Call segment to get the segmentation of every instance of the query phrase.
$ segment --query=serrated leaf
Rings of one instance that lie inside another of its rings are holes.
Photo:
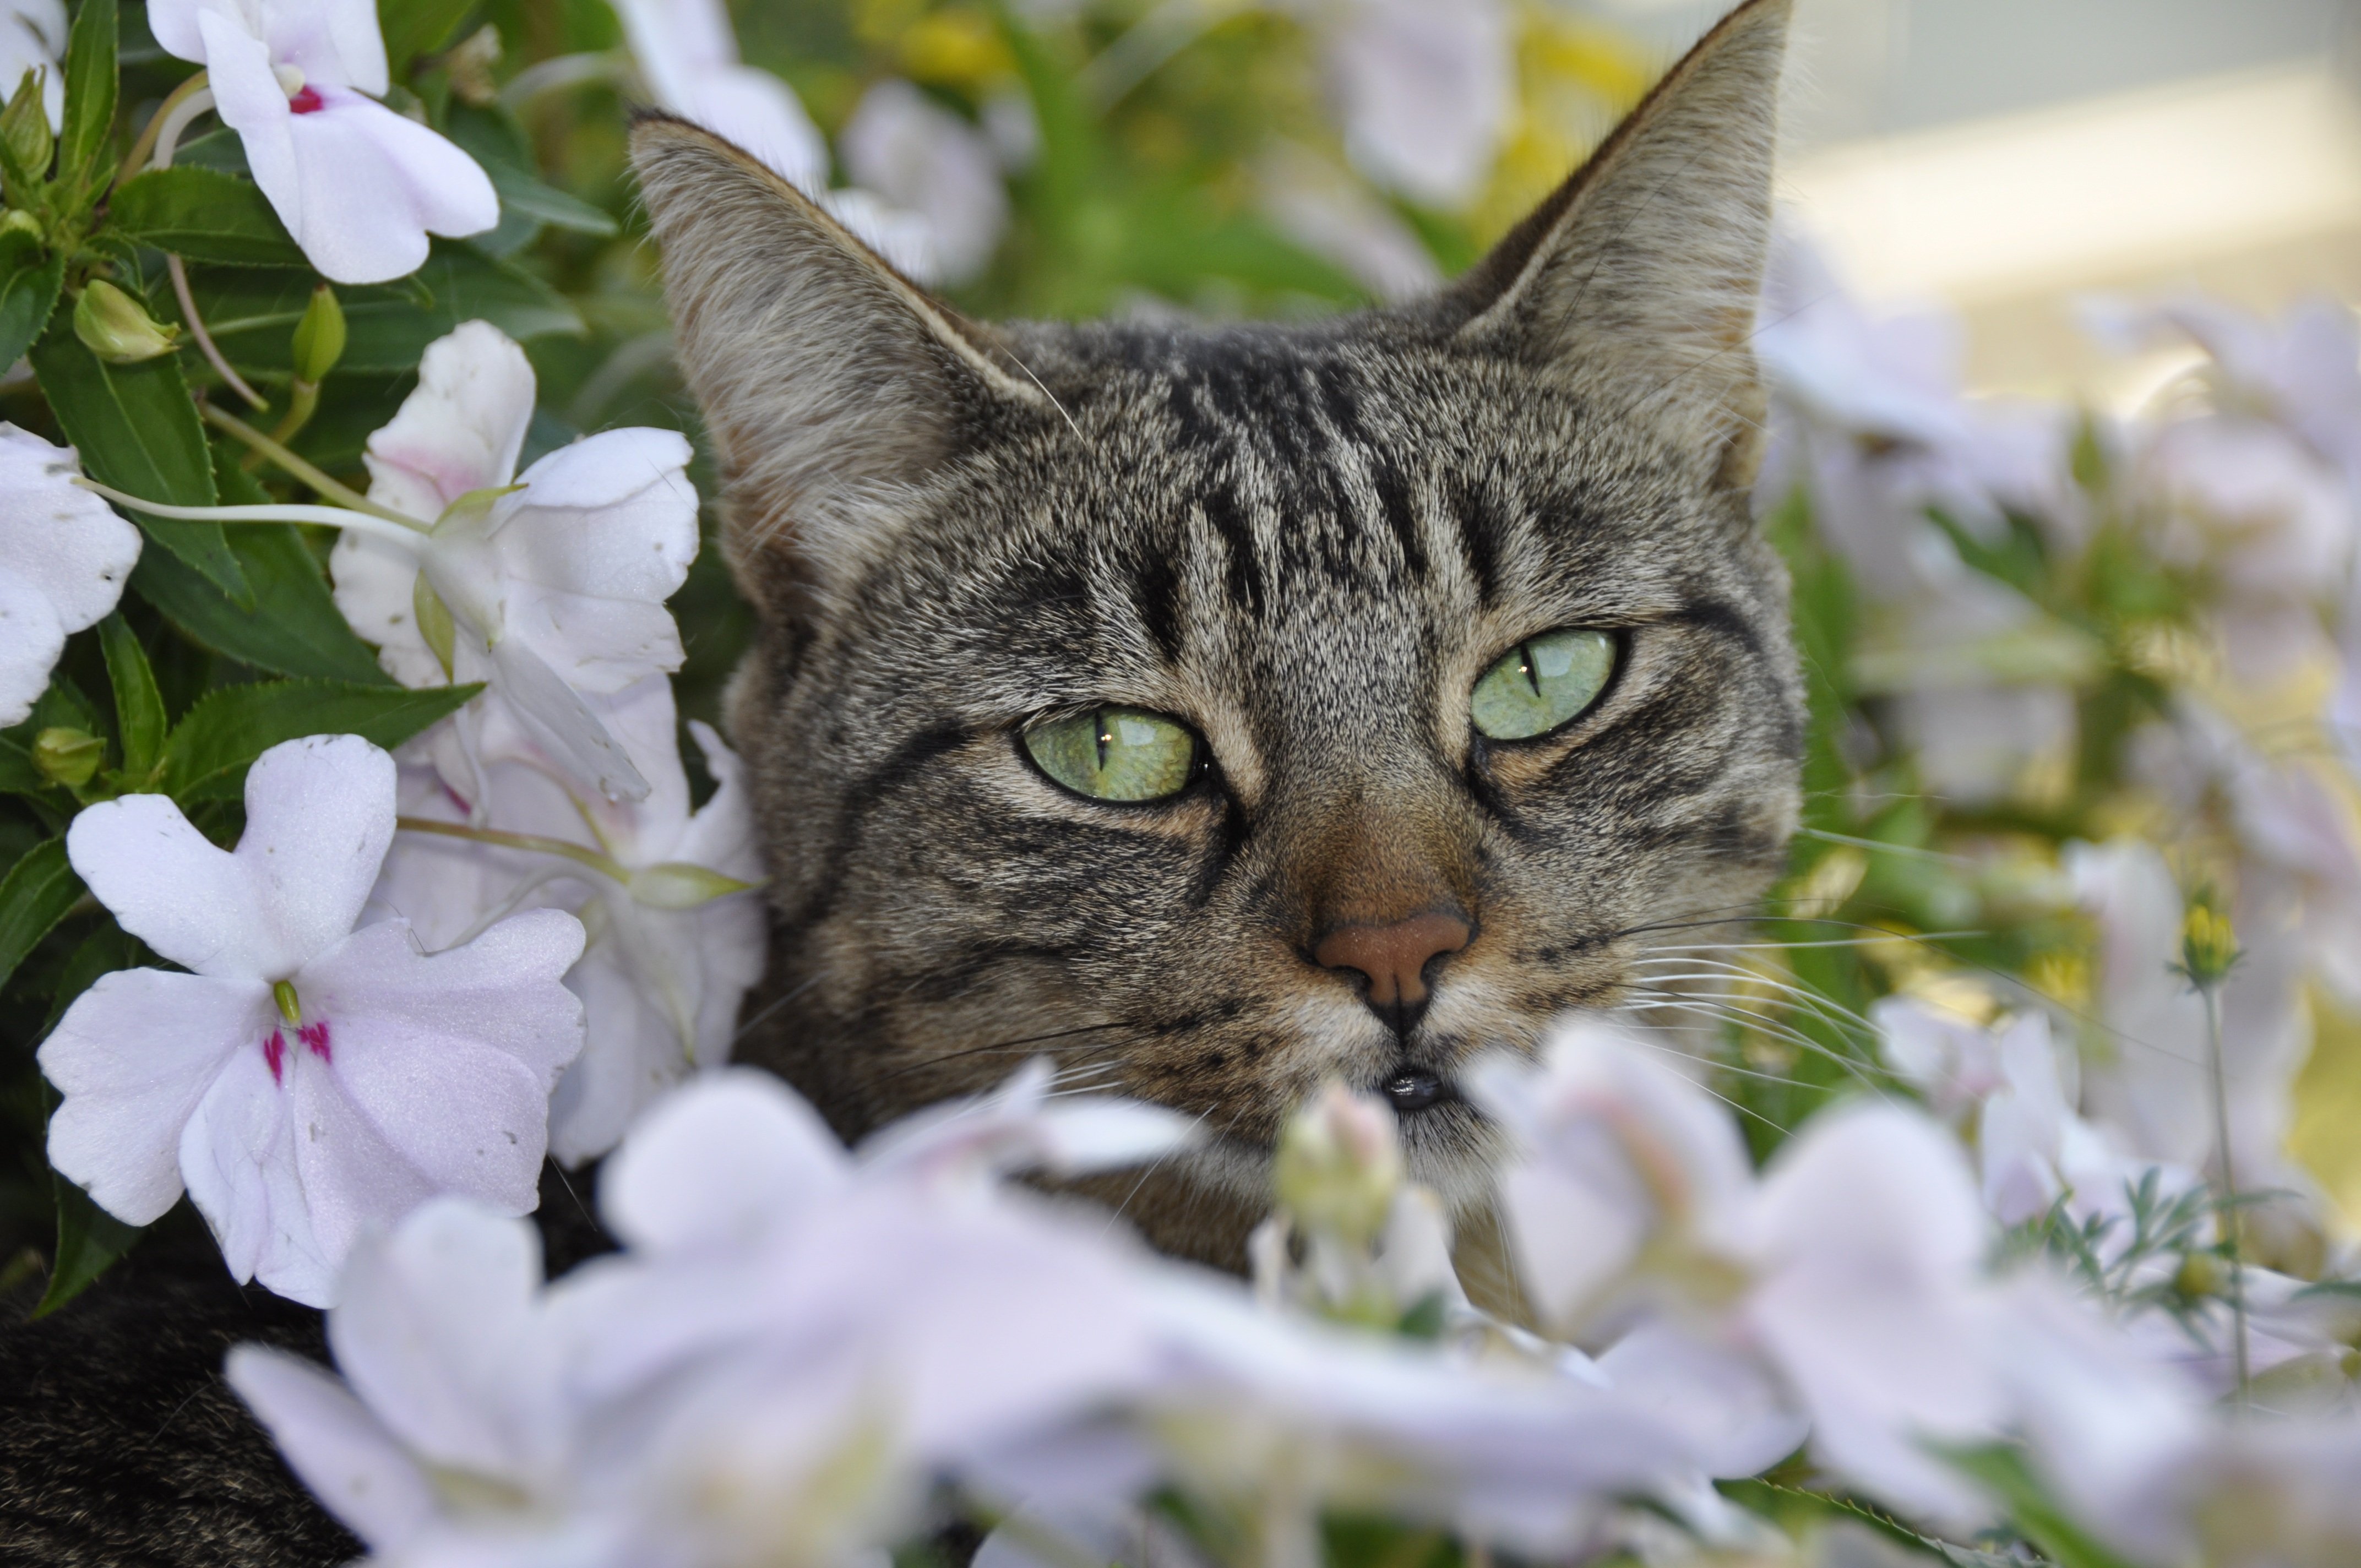
[[[56,1193],[57,1245],[48,1288],[30,1316],[37,1319],[65,1306],[125,1255],[145,1233],[145,1228],[126,1224],[99,1208],[82,1190],[53,1173]]]
[[[60,309],[29,356],[38,381],[87,474],[105,484],[147,499],[181,506],[213,506],[216,497],[208,447],[199,416],[175,356],[123,367],[101,362],[74,334],[68,310]],[[159,519],[134,512],[133,520],[147,536],[198,572],[246,609],[253,609],[253,595],[218,523]]]
[[[20,858],[0,883],[0,987],[4,985],[27,955],[62,920],[84,890],[69,861],[62,835],[44,841]]]
[[[435,240],[428,261],[416,275],[393,284],[338,290],[347,325],[347,342],[338,376],[414,371],[427,345],[468,319],[485,320],[520,342],[554,334],[579,334],[587,329],[571,303],[532,275],[462,244]],[[217,345],[237,365],[267,373],[291,374],[291,334],[310,300],[313,275],[284,269],[211,269],[192,280],[197,306]]]
[[[109,200],[107,229],[99,237],[113,234],[133,243],[179,254],[187,259],[223,265],[302,267],[306,259],[258,186],[250,181],[200,167],[176,167],[142,173],[124,184]]]
[[[102,649],[115,698],[123,773],[134,789],[140,788],[158,761],[169,725],[164,706],[146,654],[136,636],[119,614],[110,614],[100,625]]]
[[[253,594],[253,609],[241,609],[211,582],[163,551],[144,554],[130,580],[130,587],[198,644],[276,674],[391,686],[370,647],[356,637],[336,608],[313,554],[295,526],[284,524],[239,524],[230,532],[230,543]]]
[[[38,237],[20,229],[0,234],[0,366],[13,365],[39,335],[56,309],[64,272],[64,256],[46,254]]]
[[[108,153],[117,103],[117,0],[82,0],[71,22],[64,67],[63,127],[59,141],[59,179],[70,187],[93,195],[106,170],[101,167]]]
[[[476,685],[415,690],[316,680],[292,680],[220,688],[201,698],[175,728],[165,748],[162,781],[165,791],[181,801],[238,798],[247,765],[261,752],[283,741],[318,734],[357,734],[389,751],[460,707],[483,688]]]

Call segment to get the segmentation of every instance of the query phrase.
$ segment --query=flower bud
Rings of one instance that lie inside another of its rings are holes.
[[[28,69],[0,115],[0,143],[5,143],[9,165],[32,180],[43,178],[50,166],[53,151],[53,138],[47,116],[38,72]],[[11,192],[9,195],[23,202],[29,192]]]
[[[1307,1229],[1329,1231],[1354,1246],[1366,1246],[1384,1228],[1403,1174],[1392,1113],[1378,1102],[1333,1082],[1286,1127],[1276,1155],[1275,1182],[1278,1202]]]
[[[346,322],[332,288],[324,282],[315,288],[292,336],[292,370],[297,380],[315,385],[322,381],[340,360],[347,342]]]
[[[96,772],[104,757],[104,741],[79,729],[54,727],[42,729],[36,738],[32,751],[36,769],[49,782],[73,789],[87,784]]]
[[[449,609],[429,582],[423,569],[414,579],[412,595],[413,611],[422,638],[435,655],[447,679],[454,676],[456,634],[455,620]]]
[[[632,872],[627,886],[634,902],[646,907],[677,911],[697,907],[717,898],[749,890],[755,885],[691,863],[667,861]]]
[[[2213,985],[2222,980],[2236,961],[2239,951],[2231,922],[2226,915],[2213,907],[2209,900],[2202,896],[2190,904],[2185,916],[2182,935],[2182,967],[2192,982],[2202,987]]]
[[[179,328],[157,323],[137,299],[111,283],[95,280],[86,285],[72,313],[75,334],[100,359],[115,364],[139,363],[173,351]]]
[[[38,236],[43,233],[39,220],[31,213],[21,209],[9,208],[0,219],[0,235],[11,232],[25,232]]]

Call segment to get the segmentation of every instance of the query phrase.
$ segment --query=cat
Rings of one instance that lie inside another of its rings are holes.
[[[1723,931],[1779,871],[1796,815],[1804,716],[1781,570],[1747,506],[1764,403],[1748,345],[1767,242],[1777,82],[1788,0],[1749,0],[1705,38],[1577,172],[1466,276],[1425,302],[1301,325],[977,324],[925,297],[793,189],[727,143],[676,119],[642,119],[632,149],[678,329],[678,356],[726,477],[724,549],[762,626],[728,699],[769,853],[774,965],[740,1055],[792,1080],[847,1137],[1049,1055],[1068,1085],[1154,1099],[1201,1119],[1197,1152],[1099,1189],[1161,1248],[1232,1268],[1261,1209],[1272,1142],[1292,1106],[1330,1078],[1385,1095],[1398,1112],[1411,1173],[1477,1215],[1492,1140],[1457,1085],[1479,1048],[1532,1049],[1565,1010],[1645,1004],[1642,957]],[[0,1334],[0,1558],[55,1564],[318,1565],[357,1550],[280,1467],[217,1376],[225,1345],[255,1337],[319,1352],[318,1316],[231,1286],[199,1236],[177,1251],[156,1239],[59,1315]],[[587,1230],[571,1191],[550,1182],[544,1228]],[[578,1234],[552,1247],[554,1266],[598,1244]]]

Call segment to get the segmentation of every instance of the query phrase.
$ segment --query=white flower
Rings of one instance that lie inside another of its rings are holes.
[[[1299,245],[1345,269],[1375,298],[1391,304],[1420,298],[1435,291],[1443,280],[1433,257],[1416,233],[1389,206],[1349,175],[1307,149],[1281,147],[1259,170],[1265,218]]]
[[[46,115],[53,133],[62,126],[63,82],[60,63],[68,35],[67,15],[62,0],[0,0],[0,102],[13,96],[27,70],[41,73],[41,96]]]
[[[657,104],[730,140],[807,193],[817,195],[827,189],[829,161],[826,144],[790,87],[771,73],[741,64],[728,15],[719,0],[613,0],[633,57]]]
[[[141,534],[95,496],[71,482],[79,472],[74,452],[0,422],[0,729],[23,721],[42,694],[69,634],[87,628],[113,610],[140,552]]]
[[[1477,193],[1516,107],[1512,20],[1508,8],[1495,0],[1314,0],[1308,5],[1322,34],[1348,155],[1361,171],[1378,183],[1431,206],[1459,206]]]
[[[50,1163],[117,1218],[139,1225],[157,1220],[186,1189],[215,1234],[233,1274],[313,1305],[333,1300],[337,1267],[364,1227],[390,1222],[434,1192],[461,1191],[517,1214],[534,1206],[551,1086],[581,1044],[581,1006],[558,981],[581,952],[581,926],[566,914],[541,910],[501,923],[467,946],[428,958],[399,920],[353,929],[394,828],[393,760],[358,737],[331,736],[283,743],[256,760],[246,782],[247,828],[234,853],[210,845],[166,796],[131,795],[88,808],[69,828],[72,865],[125,928],[191,974],[141,968],[107,974],[76,1002],[38,1053],[43,1071],[66,1098],[49,1123]]]
[[[216,112],[241,138],[253,177],[315,269],[334,281],[357,284],[385,281],[412,272],[427,258],[429,232],[456,237],[486,231],[499,223],[499,200],[485,171],[453,143],[374,101],[389,89],[388,62],[374,5],[368,0],[154,0],[148,16],[157,39],[169,53],[204,65]]]
[[[677,433],[632,428],[592,435],[542,457],[510,488],[534,404],[534,376],[521,349],[489,323],[470,321],[428,347],[417,389],[366,447],[373,501],[433,526],[415,542],[347,529],[330,557],[338,607],[396,678],[413,687],[480,679],[568,775],[612,799],[644,799],[650,785],[584,697],[616,694],[647,676],[678,668],[683,655],[676,627],[663,602],[682,585],[697,546],[697,499],[684,476],[691,448]],[[456,781],[471,798],[480,793],[472,778]]]
[[[561,1080],[551,1107],[551,1152],[569,1166],[608,1152],[636,1113],[692,1068],[715,1069],[729,1060],[742,996],[761,978],[765,943],[764,911],[752,886],[763,873],[740,762],[704,724],[690,725],[718,790],[692,813],[669,682],[658,675],[593,705],[651,786],[647,798],[628,804],[579,796],[540,749],[513,726],[492,721],[480,729],[482,799],[456,796],[434,767],[403,769],[403,817],[467,825],[577,849],[577,855],[412,832],[397,836],[372,903],[410,919],[430,948],[453,943],[510,909],[529,905],[567,908],[584,919],[589,945],[566,981],[586,1003],[584,1051]]]
[[[869,88],[840,134],[840,147],[852,180],[893,205],[925,220],[932,255],[929,281],[957,285],[983,271],[1005,228],[1009,212],[999,160],[989,140],[966,121],[939,105],[906,80],[886,79]]]

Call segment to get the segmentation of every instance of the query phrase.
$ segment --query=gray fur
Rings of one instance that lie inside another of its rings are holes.
[[[741,1054],[783,1071],[850,1135],[1049,1053],[1077,1083],[1154,1098],[1205,1119],[1207,1152],[1119,1195],[1161,1245],[1229,1263],[1259,1205],[1271,1139],[1288,1110],[1327,1077],[1370,1088],[1410,1068],[1449,1078],[1483,1048],[1531,1049],[1564,1010],[1618,1001],[1653,928],[1742,907],[1778,869],[1795,813],[1801,717],[1781,571],[1746,512],[1761,395],[1746,341],[1766,242],[1775,88],[1786,5],[1755,0],[1710,34],[1594,159],[1466,280],[1428,302],[1306,326],[977,325],[927,302],[807,202],[720,141],[676,121],[644,122],[633,145],[690,378],[723,463],[728,551],[764,619],[730,705],[770,851],[775,1012]],[[1016,737],[1027,720],[1104,702],[1179,715],[1211,743],[1213,776],[1170,806],[1110,807],[1062,793],[1026,762]],[[1554,739],[1501,748],[1471,734],[1466,696],[1480,671],[1523,638],[1567,623],[1621,630],[1625,665],[1596,711]],[[1323,931],[1433,908],[1472,916],[1477,939],[1441,963],[1432,1009],[1405,1037],[1361,1003],[1353,977],[1309,960]],[[1464,1205],[1481,1200],[1488,1135],[1471,1111],[1450,1102],[1404,1121],[1415,1170]]]

